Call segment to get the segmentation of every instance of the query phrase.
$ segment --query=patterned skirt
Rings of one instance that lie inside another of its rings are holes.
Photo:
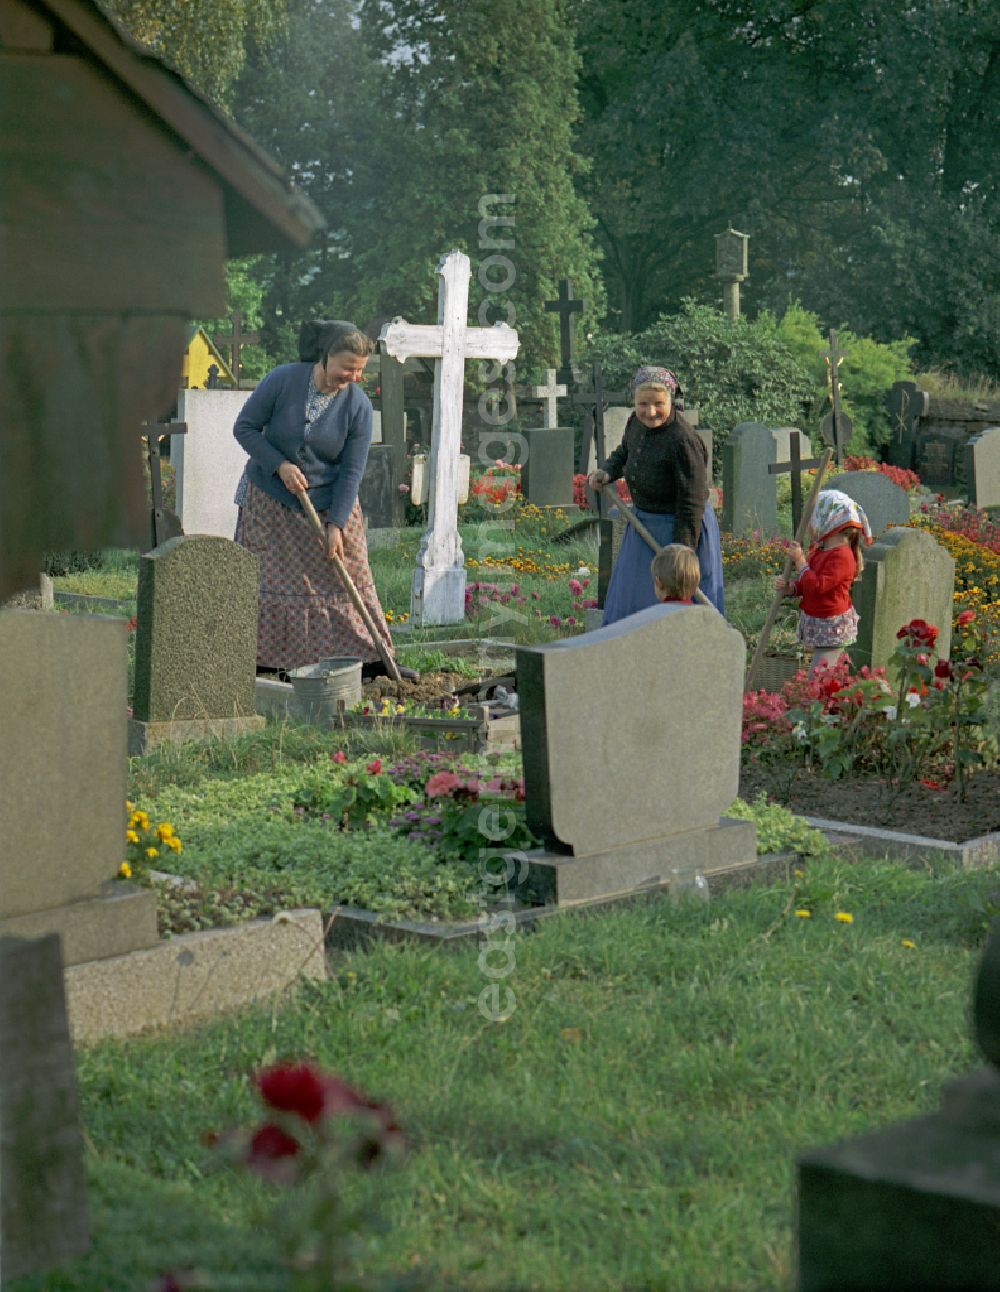
[[[288,670],[331,657],[353,657],[369,663],[381,658],[369,634],[328,558],[318,534],[306,516],[286,507],[250,483],[239,511],[235,541],[259,557],[260,581],[257,653],[257,666]],[[370,571],[363,518],[356,500],[344,530],[344,563],[387,649],[392,653],[392,640]]]
[[[814,649],[826,649],[853,644],[856,640],[859,617],[856,609],[852,606],[843,614],[826,618],[819,618],[800,612],[797,634],[797,639],[805,645]]]

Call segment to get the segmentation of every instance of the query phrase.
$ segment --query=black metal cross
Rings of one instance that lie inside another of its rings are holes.
[[[146,443],[146,451],[149,470],[151,499],[150,528],[151,545],[154,549],[170,538],[180,536],[183,532],[180,521],[176,514],[164,506],[162,485],[160,440],[171,435],[187,433],[187,423],[172,421],[161,423],[148,423],[140,426],[139,433]]]
[[[839,368],[846,356],[846,352],[837,351],[836,332],[832,329],[828,332],[829,350],[820,352],[828,367],[828,394],[833,408],[822,420],[820,430],[826,443],[834,449],[835,457],[838,468],[842,465],[843,451],[850,439],[853,428],[852,419],[840,408],[840,391]]]
[[[546,311],[559,313],[560,319],[560,344],[561,366],[557,374],[558,381],[568,385],[576,384],[579,380],[579,371],[576,365],[575,340],[572,315],[583,311],[586,307],[586,300],[572,298],[571,279],[562,279],[559,283],[559,296],[557,300],[545,302]]]
[[[573,393],[570,397],[570,402],[585,409],[578,470],[585,475],[588,469],[591,443],[594,442],[596,462],[599,466],[603,463],[606,453],[604,418],[605,409],[613,402],[622,403],[627,397],[627,391],[606,391],[603,386],[603,369],[599,363],[591,364],[591,389]],[[588,489],[588,497],[597,514],[603,516],[609,506],[614,505],[603,490],[595,497],[592,491]]]
[[[769,474],[790,474],[791,480],[792,528],[793,534],[797,533],[802,513],[802,494],[801,481],[802,473],[821,466],[821,458],[800,459],[799,435],[791,435],[789,447],[790,462],[769,464],[768,469]]]
[[[242,374],[242,349],[244,345],[261,343],[261,332],[246,332],[242,331],[243,319],[242,312],[236,309],[231,316],[232,333],[228,335],[217,333],[213,336],[213,342],[217,347],[227,349],[230,355],[229,364],[237,389],[239,388]]]

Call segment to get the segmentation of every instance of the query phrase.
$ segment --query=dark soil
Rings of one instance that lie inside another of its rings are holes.
[[[979,773],[968,780],[965,802],[959,801],[956,786],[947,784],[940,790],[921,782],[908,785],[898,798],[884,781],[870,778],[849,778],[833,781],[813,772],[781,766],[770,767],[753,764],[742,768],[740,782],[740,797],[750,802],[762,791],[798,814],[896,830],[960,843],[1000,829],[1000,769]]]

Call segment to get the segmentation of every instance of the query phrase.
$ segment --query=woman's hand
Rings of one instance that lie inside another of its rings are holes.
[[[604,470],[596,470],[588,475],[587,479],[587,483],[590,488],[596,490],[609,482],[609,474]]]
[[[306,491],[308,487],[308,481],[300,468],[290,461],[285,461],[279,467],[277,473],[284,486],[292,493],[301,493]]]
[[[344,539],[343,530],[336,526],[328,525],[327,548],[327,553],[329,558],[339,558],[342,562],[344,559]]]

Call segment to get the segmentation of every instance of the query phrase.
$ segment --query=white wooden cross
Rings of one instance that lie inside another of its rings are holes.
[[[549,368],[545,373],[546,381],[545,385],[532,387],[529,394],[543,402],[543,428],[558,428],[557,399],[566,396],[568,392],[566,384],[556,384],[557,370]]]
[[[455,249],[444,257],[436,269],[440,276],[437,325],[414,325],[399,317],[382,327],[380,338],[385,352],[401,363],[412,357],[436,359],[429,472],[428,525],[421,543],[411,589],[411,621],[419,626],[462,622],[464,615],[466,573],[457,520],[457,479],[461,440],[465,361],[469,359],[512,361],[518,350],[518,333],[501,321],[489,328],[467,327],[469,284],[471,273],[469,257]]]

